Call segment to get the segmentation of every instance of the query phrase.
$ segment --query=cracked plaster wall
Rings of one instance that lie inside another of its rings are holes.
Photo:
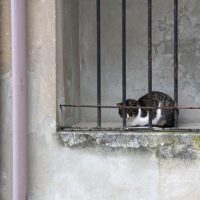
[[[78,148],[74,149],[66,148],[59,144],[54,134],[56,122],[55,109],[56,94],[55,89],[56,70],[55,51],[55,3],[47,1],[35,1],[31,0],[29,4],[29,53],[29,68],[30,80],[29,87],[31,90],[29,107],[30,111],[29,144],[29,157],[30,161],[29,174],[29,200],[59,200],[63,199],[72,200],[94,200],[110,199],[116,200],[127,199],[136,199],[140,200],[145,199],[157,200],[199,199],[200,193],[198,189],[200,185],[199,167],[200,163],[198,159],[163,159],[155,156],[155,153],[141,149],[133,151],[118,149],[120,150],[107,150],[97,147]],[[89,32],[88,26],[86,26],[84,30]],[[88,24],[93,18],[89,17]],[[72,5],[75,1],[68,1]],[[87,45],[88,41],[86,39],[84,45]]]

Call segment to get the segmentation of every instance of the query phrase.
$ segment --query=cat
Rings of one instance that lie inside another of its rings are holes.
[[[126,117],[128,120],[128,125],[133,126],[145,126],[149,124],[149,113],[147,108],[139,108],[140,107],[147,107],[148,105],[149,95],[148,93],[137,100],[131,99],[127,99],[125,102],[125,106],[129,106],[138,107],[138,108],[130,108],[126,109]],[[162,127],[173,127],[174,125],[174,110],[172,109],[161,109],[153,108],[152,111],[152,124],[153,126]],[[151,95],[152,101],[152,107],[173,107],[174,105],[174,100],[168,95],[164,93],[157,91],[152,91]],[[123,108],[120,108],[123,106],[123,102],[119,103],[116,104],[119,108],[119,114],[123,119]]]

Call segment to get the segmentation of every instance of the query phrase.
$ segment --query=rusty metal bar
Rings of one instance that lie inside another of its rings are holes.
[[[128,106],[110,106],[98,105],[100,106],[96,105],[76,105],[66,104],[62,104],[61,103],[60,108],[65,107],[76,107],[81,108],[79,107],[88,108],[114,108],[112,109],[121,108],[126,108],[124,109],[134,108],[139,109],[137,108],[146,109],[178,109],[176,110],[181,109],[188,109],[193,110],[197,109],[196,110],[200,109],[200,107],[198,106],[181,106],[165,107],[152,107],[154,106],[148,107],[150,106],[145,107],[139,106],[140,107]]]
[[[126,0],[122,0],[122,98],[123,104],[125,107],[126,97]],[[126,125],[126,109],[124,109],[123,112],[123,126],[125,129]]]
[[[101,94],[101,10],[100,5],[101,7],[100,0],[96,0],[96,6],[97,28],[97,127],[100,128],[101,126]]]
[[[148,105],[150,108],[152,105],[152,99],[151,95],[152,91],[152,0],[148,0],[148,92],[149,96]],[[149,109],[149,128],[152,128],[152,109]]]
[[[174,104],[176,108],[178,106],[178,0],[174,0]],[[178,127],[178,110],[176,109],[174,111],[174,117],[175,127]]]

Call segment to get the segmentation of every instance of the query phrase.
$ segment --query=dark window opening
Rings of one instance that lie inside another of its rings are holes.
[[[106,22],[106,16],[102,15],[109,11],[110,7],[108,6],[105,12],[102,12],[102,0],[96,0],[95,5],[95,27],[89,27],[89,31],[95,32],[95,52],[90,56],[96,56],[96,64],[92,63],[95,70],[86,72],[89,74],[84,74],[83,80],[89,78],[96,81],[96,87],[94,87],[90,95],[96,96],[96,102],[91,103],[90,98],[86,94],[84,98],[83,104],[81,100],[74,100],[70,102],[65,101],[59,104],[61,112],[65,112],[65,115],[70,112],[75,113],[78,108],[80,113],[82,108],[87,115],[91,115],[92,117],[89,116],[85,123],[81,124],[80,130],[89,129],[112,129],[116,127],[110,123],[106,128],[102,122],[102,116],[106,109],[109,116],[109,111],[116,111],[116,117],[120,118],[118,115],[118,106],[115,105],[119,101],[118,99],[112,104],[105,104],[106,100],[105,94],[103,92],[105,85],[102,78],[106,72],[117,78],[115,71],[115,60],[111,71],[102,70],[102,66],[106,63],[106,56],[104,51],[106,47],[103,47],[102,41],[108,36],[103,32],[107,29],[101,24],[105,23],[108,29],[110,27]],[[128,20],[126,16],[130,16],[132,11],[128,8],[127,1],[130,5],[130,1],[122,0],[120,2],[117,18],[118,22],[114,24],[110,24],[110,26],[117,26],[119,23],[121,32],[116,34],[120,35],[120,42],[116,43],[116,48],[121,51],[121,74],[118,74],[118,81],[121,85],[120,88],[112,86],[113,87],[108,87],[119,91],[123,105],[123,118],[121,122],[117,122],[119,126],[115,129],[129,130],[138,129],[153,130],[152,121],[152,111],[153,107],[151,98],[149,98],[148,107],[147,107],[149,114],[149,120],[148,127],[131,127],[127,126],[126,109],[131,108],[124,105],[127,98],[127,90],[131,87],[127,83],[127,75],[129,71],[127,68],[127,60],[132,58],[127,58],[127,43],[129,43],[127,36],[127,28],[129,31],[128,33],[130,38],[130,29],[128,28],[127,19],[130,25],[130,17]],[[191,111],[200,109],[200,106],[179,106],[179,73],[179,31],[178,0],[173,0],[173,12],[169,14],[173,17],[173,38],[171,38],[173,68],[173,78],[171,86],[166,85],[167,88],[173,86],[173,90],[174,106],[169,108],[174,110],[174,127],[169,129],[172,130],[188,129],[178,125],[179,120],[180,110],[189,110]],[[150,93],[154,90],[153,83],[155,76],[152,69],[153,67],[153,51],[156,51],[156,45],[152,43],[154,34],[152,30],[153,12],[152,0],[143,1],[143,6],[146,11],[146,24],[147,36],[145,41],[146,45],[145,47],[147,56],[144,59],[146,64],[145,68],[147,73],[141,78],[145,80],[146,84],[147,92]],[[72,120],[71,125],[61,125],[62,128],[77,129],[80,124],[72,123],[75,121],[80,121],[80,119],[76,120]],[[83,40],[81,44],[85,49],[92,47],[89,45],[94,45],[93,41],[87,45]],[[166,27],[171,25],[163,23],[158,25],[160,26],[160,31],[163,31]],[[78,12],[90,15],[88,12],[84,12],[82,8],[87,8],[87,6],[80,7]],[[65,73],[70,74],[75,69],[71,69],[71,71],[66,70]],[[89,125],[91,117],[96,122]],[[80,55],[81,62],[85,62],[85,58]],[[79,29],[88,29],[88,27],[82,27],[79,25]],[[94,8],[94,1],[89,6]],[[79,37],[81,37],[86,31],[83,34],[80,30]],[[112,96],[113,90],[110,90],[110,94],[106,93]],[[68,95],[73,94],[68,91],[65,91]],[[80,95],[83,93],[80,85]],[[84,1],[80,4],[83,4],[90,1]],[[85,69],[80,69],[79,76],[82,76],[80,71]],[[86,69],[89,61],[84,66]],[[132,66],[132,72],[134,72],[134,66]],[[105,9],[105,3],[103,0],[104,7]],[[83,23],[86,23],[83,18]],[[62,120],[65,120],[64,115]],[[112,49],[115,45],[113,43]],[[114,74],[110,73],[112,70]],[[111,81],[109,85],[113,84]],[[87,105],[87,98],[89,103]],[[112,9],[110,12],[114,12]],[[103,17],[103,23],[101,22]],[[133,50],[137,52],[137,49]],[[86,86],[85,90],[87,90],[87,86]],[[90,91],[91,86],[88,89]],[[137,86],[133,87],[137,89]],[[114,16],[111,20],[113,21]],[[104,99],[102,103],[102,98]],[[134,36],[134,33],[131,33]],[[130,50],[129,46],[128,50]],[[161,81],[162,77],[160,77]],[[110,119],[111,123],[112,119]],[[191,127],[189,127],[190,131]]]

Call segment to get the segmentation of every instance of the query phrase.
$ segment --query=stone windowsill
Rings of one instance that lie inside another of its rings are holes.
[[[63,131],[57,132],[58,139],[63,146],[73,148],[100,147],[104,149],[114,149],[137,150],[141,150],[154,151],[158,157],[167,158],[171,158],[175,157],[195,159],[200,157],[200,132],[196,131],[192,132],[188,131],[173,132],[173,131],[139,131],[115,131],[97,130],[91,131],[87,130],[83,131],[77,130],[70,131],[70,130]]]

